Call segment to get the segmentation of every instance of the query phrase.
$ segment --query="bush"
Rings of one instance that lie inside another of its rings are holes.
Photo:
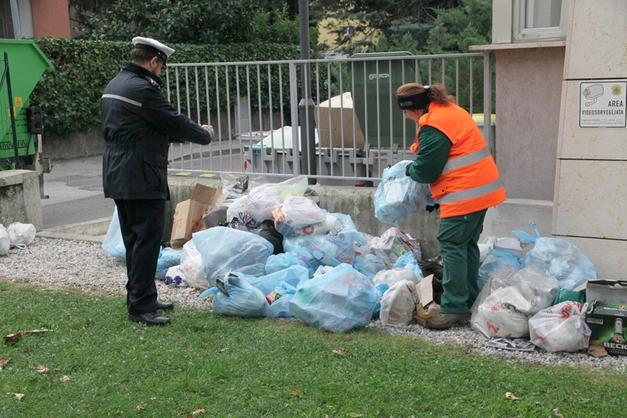
[[[125,42],[99,41],[52,39],[39,39],[38,44],[44,53],[54,64],[54,70],[48,72],[38,84],[31,98],[31,103],[39,104],[44,114],[45,132],[50,135],[64,135],[98,125],[100,121],[100,98],[108,81],[115,76],[129,56],[132,44]],[[172,57],[171,62],[216,62],[294,59],[298,58],[298,47],[288,44],[251,43],[231,45],[202,45],[176,44],[172,45],[177,51]]]

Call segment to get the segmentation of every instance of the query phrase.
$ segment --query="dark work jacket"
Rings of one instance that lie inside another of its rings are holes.
[[[169,143],[188,141],[204,145],[210,143],[211,137],[205,129],[185,116],[177,112],[161,94],[159,88],[162,83],[161,79],[147,70],[133,63],[128,63],[108,84],[102,97],[102,130],[106,143],[106,149],[103,156],[103,185],[105,197],[116,199],[169,199],[169,191],[167,183],[167,171]]]

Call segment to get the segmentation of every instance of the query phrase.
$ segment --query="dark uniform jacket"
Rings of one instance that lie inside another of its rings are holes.
[[[103,185],[105,197],[116,199],[169,199],[169,191],[167,183],[167,157],[170,142],[188,141],[204,145],[210,143],[211,137],[205,129],[185,116],[178,113],[161,94],[159,88],[162,83],[161,79],[147,70],[133,63],[128,63],[107,86],[102,97],[102,131],[107,144],[103,159]]]

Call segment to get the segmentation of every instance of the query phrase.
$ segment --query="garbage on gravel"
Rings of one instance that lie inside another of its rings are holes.
[[[26,224],[18,222],[9,224],[6,228],[0,223],[0,256],[8,256],[10,248],[17,248],[22,249],[31,244],[35,237],[36,233],[36,227],[32,224]]]
[[[403,326],[416,322],[416,309],[427,286],[433,303],[439,303],[442,292],[442,262],[438,259],[423,260],[420,244],[413,236],[395,226],[411,213],[432,204],[428,191],[402,175],[406,162],[401,162],[387,170],[375,196],[375,215],[392,226],[378,237],[359,231],[349,214],[327,212],[317,204],[316,191],[308,188],[306,178],[297,177],[282,183],[255,185],[245,177],[224,179],[219,199],[196,216],[202,223],[180,250],[162,249],[159,270],[168,285],[195,287],[211,297],[214,314],[245,317],[296,318],[310,325],[332,332],[344,332],[361,328],[379,317],[383,325]],[[591,301],[586,292],[586,285],[595,283],[597,272],[586,255],[566,239],[541,236],[534,224],[530,223],[532,234],[518,230],[510,237],[489,237],[480,244],[481,261],[479,283],[481,291],[473,306],[470,326],[485,336],[489,346],[506,349],[560,351],[579,351],[588,348],[590,341],[613,340],[615,354],[624,346],[622,322],[610,329],[596,330],[588,321],[590,314],[611,315],[600,308],[621,302],[624,310],[626,292],[613,291],[615,298],[608,302],[604,292],[597,292]],[[119,259],[125,258],[115,212],[103,248]]]

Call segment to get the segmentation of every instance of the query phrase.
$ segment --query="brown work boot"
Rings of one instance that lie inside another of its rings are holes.
[[[470,317],[470,313],[460,314],[444,314],[440,312],[440,305],[433,303],[424,308],[421,304],[418,304],[416,310],[418,323],[424,327],[431,329],[438,330],[448,329],[455,325],[463,325],[468,324]]]

